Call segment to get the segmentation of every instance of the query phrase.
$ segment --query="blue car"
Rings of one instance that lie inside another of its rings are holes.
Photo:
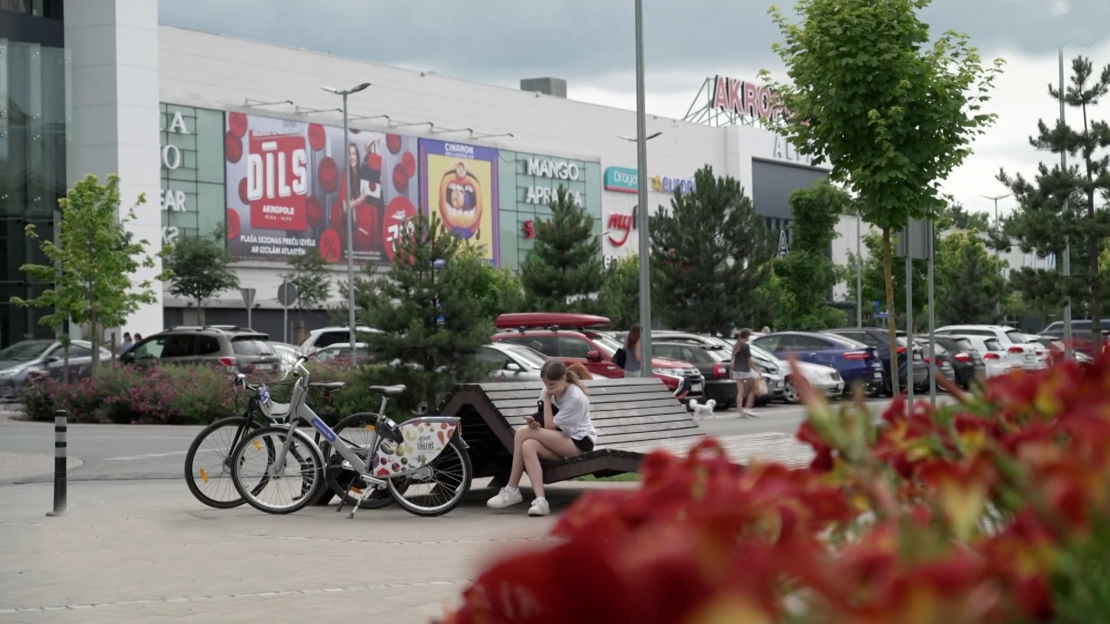
[[[845,382],[845,391],[854,386],[861,385],[869,389],[880,387],[883,382],[883,367],[876,350],[860,342],[834,335],[808,332],[781,332],[764,335],[753,340],[753,344],[773,353],[779,358],[785,360],[792,355],[798,360],[833,368],[838,371]]]

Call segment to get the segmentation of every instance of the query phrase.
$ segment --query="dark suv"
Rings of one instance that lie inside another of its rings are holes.
[[[882,362],[884,379],[884,390],[888,395],[892,390],[890,361],[891,357],[891,348],[887,329],[873,328],[844,328],[827,330],[823,332],[841,336],[860,342],[870,347],[875,348]],[[924,353],[920,346],[915,344],[910,350],[912,377],[907,376],[907,359],[905,339],[901,337],[896,347],[898,363],[899,388],[904,389],[907,385],[907,378],[911,378],[916,390],[928,390],[928,368],[924,360]]]
[[[119,358],[121,363],[141,365],[158,364],[173,364],[188,365],[207,364],[217,366],[233,367],[242,374],[273,374],[281,371],[281,359],[268,341],[268,335],[232,326],[178,326],[151,336],[136,344]]]

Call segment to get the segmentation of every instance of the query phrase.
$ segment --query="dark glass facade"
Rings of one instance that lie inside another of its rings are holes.
[[[24,230],[27,224],[35,224],[38,235],[46,240],[53,237],[58,201],[67,192],[66,149],[69,114],[67,94],[69,60],[65,49],[61,2],[48,0],[0,0],[0,259],[0,347],[27,338],[52,336],[53,331],[37,322],[48,311],[20,308],[10,303],[11,297],[32,298],[50,285],[30,282],[20,268],[27,263],[43,264],[48,263],[37,243],[27,240]]]

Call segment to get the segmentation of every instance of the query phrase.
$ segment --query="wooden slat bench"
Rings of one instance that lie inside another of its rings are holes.
[[[685,407],[658,379],[624,378],[620,379],[597,379],[586,382],[590,392],[591,418],[599,433],[597,447],[589,453],[544,463],[544,480],[548,483],[589,475],[601,477],[637,471],[643,456],[655,449],[665,449],[682,456],[706,434]],[[515,429],[525,424],[524,417],[535,413],[543,383],[537,381],[466,384],[456,386],[441,413],[462,418],[463,437],[469,445],[475,477],[494,477],[495,484],[502,484],[508,476]],[[751,435],[721,436],[720,441],[734,460],[744,463],[754,460],[778,462],[793,466],[804,465],[813,459],[812,450],[788,435],[777,432]]]

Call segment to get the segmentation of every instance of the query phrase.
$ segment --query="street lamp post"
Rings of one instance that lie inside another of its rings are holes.
[[[638,191],[640,306],[641,346],[641,377],[652,378],[652,361],[649,240],[648,202],[647,191],[647,167],[644,58],[643,49],[643,27],[642,0],[635,0],[636,89],[637,111],[637,149]]]
[[[349,203],[350,193],[348,186],[352,183],[348,174],[346,182],[347,186],[343,188],[344,198],[343,203],[346,215],[346,239],[348,287],[349,327],[349,343],[351,350],[351,364],[353,368],[356,364],[357,344],[354,286],[353,239],[353,217],[351,207]],[[371,83],[362,83],[350,89],[344,90],[328,87],[320,87],[324,90],[342,97],[344,139],[342,153],[345,162],[349,142],[348,109],[348,96],[362,91],[371,86]]]
[[[857,207],[856,215],[857,235],[856,273],[857,311],[856,319],[857,321],[857,328],[862,328],[862,281],[861,277],[862,267],[861,244],[861,227],[862,221],[860,213]]]
[[[983,198],[994,201],[994,210],[996,234],[1000,237],[1002,231],[998,206],[998,201],[1012,196],[1012,194],[1004,194],[1006,195],[991,196],[981,195]],[[1000,252],[996,246],[995,250],[996,266],[1001,277],[1002,269],[1000,263]],[[996,301],[996,314],[1001,317],[1001,300]]]
[[[1070,294],[1070,277],[1071,273],[1070,260],[1070,240],[1066,238],[1066,244],[1063,262],[1063,272],[1065,289],[1064,326],[1065,358],[1071,360],[1074,356],[1072,346],[1072,310]],[[1059,92],[1061,96],[1060,103],[1060,124],[1063,125],[1065,120],[1065,102],[1063,98],[1065,91],[1065,82],[1063,49],[1062,46],[1059,50]],[[1067,150],[1061,150],[1061,174],[1067,170]],[[1070,196],[1064,202],[1064,213],[1068,213],[1068,203]]]

